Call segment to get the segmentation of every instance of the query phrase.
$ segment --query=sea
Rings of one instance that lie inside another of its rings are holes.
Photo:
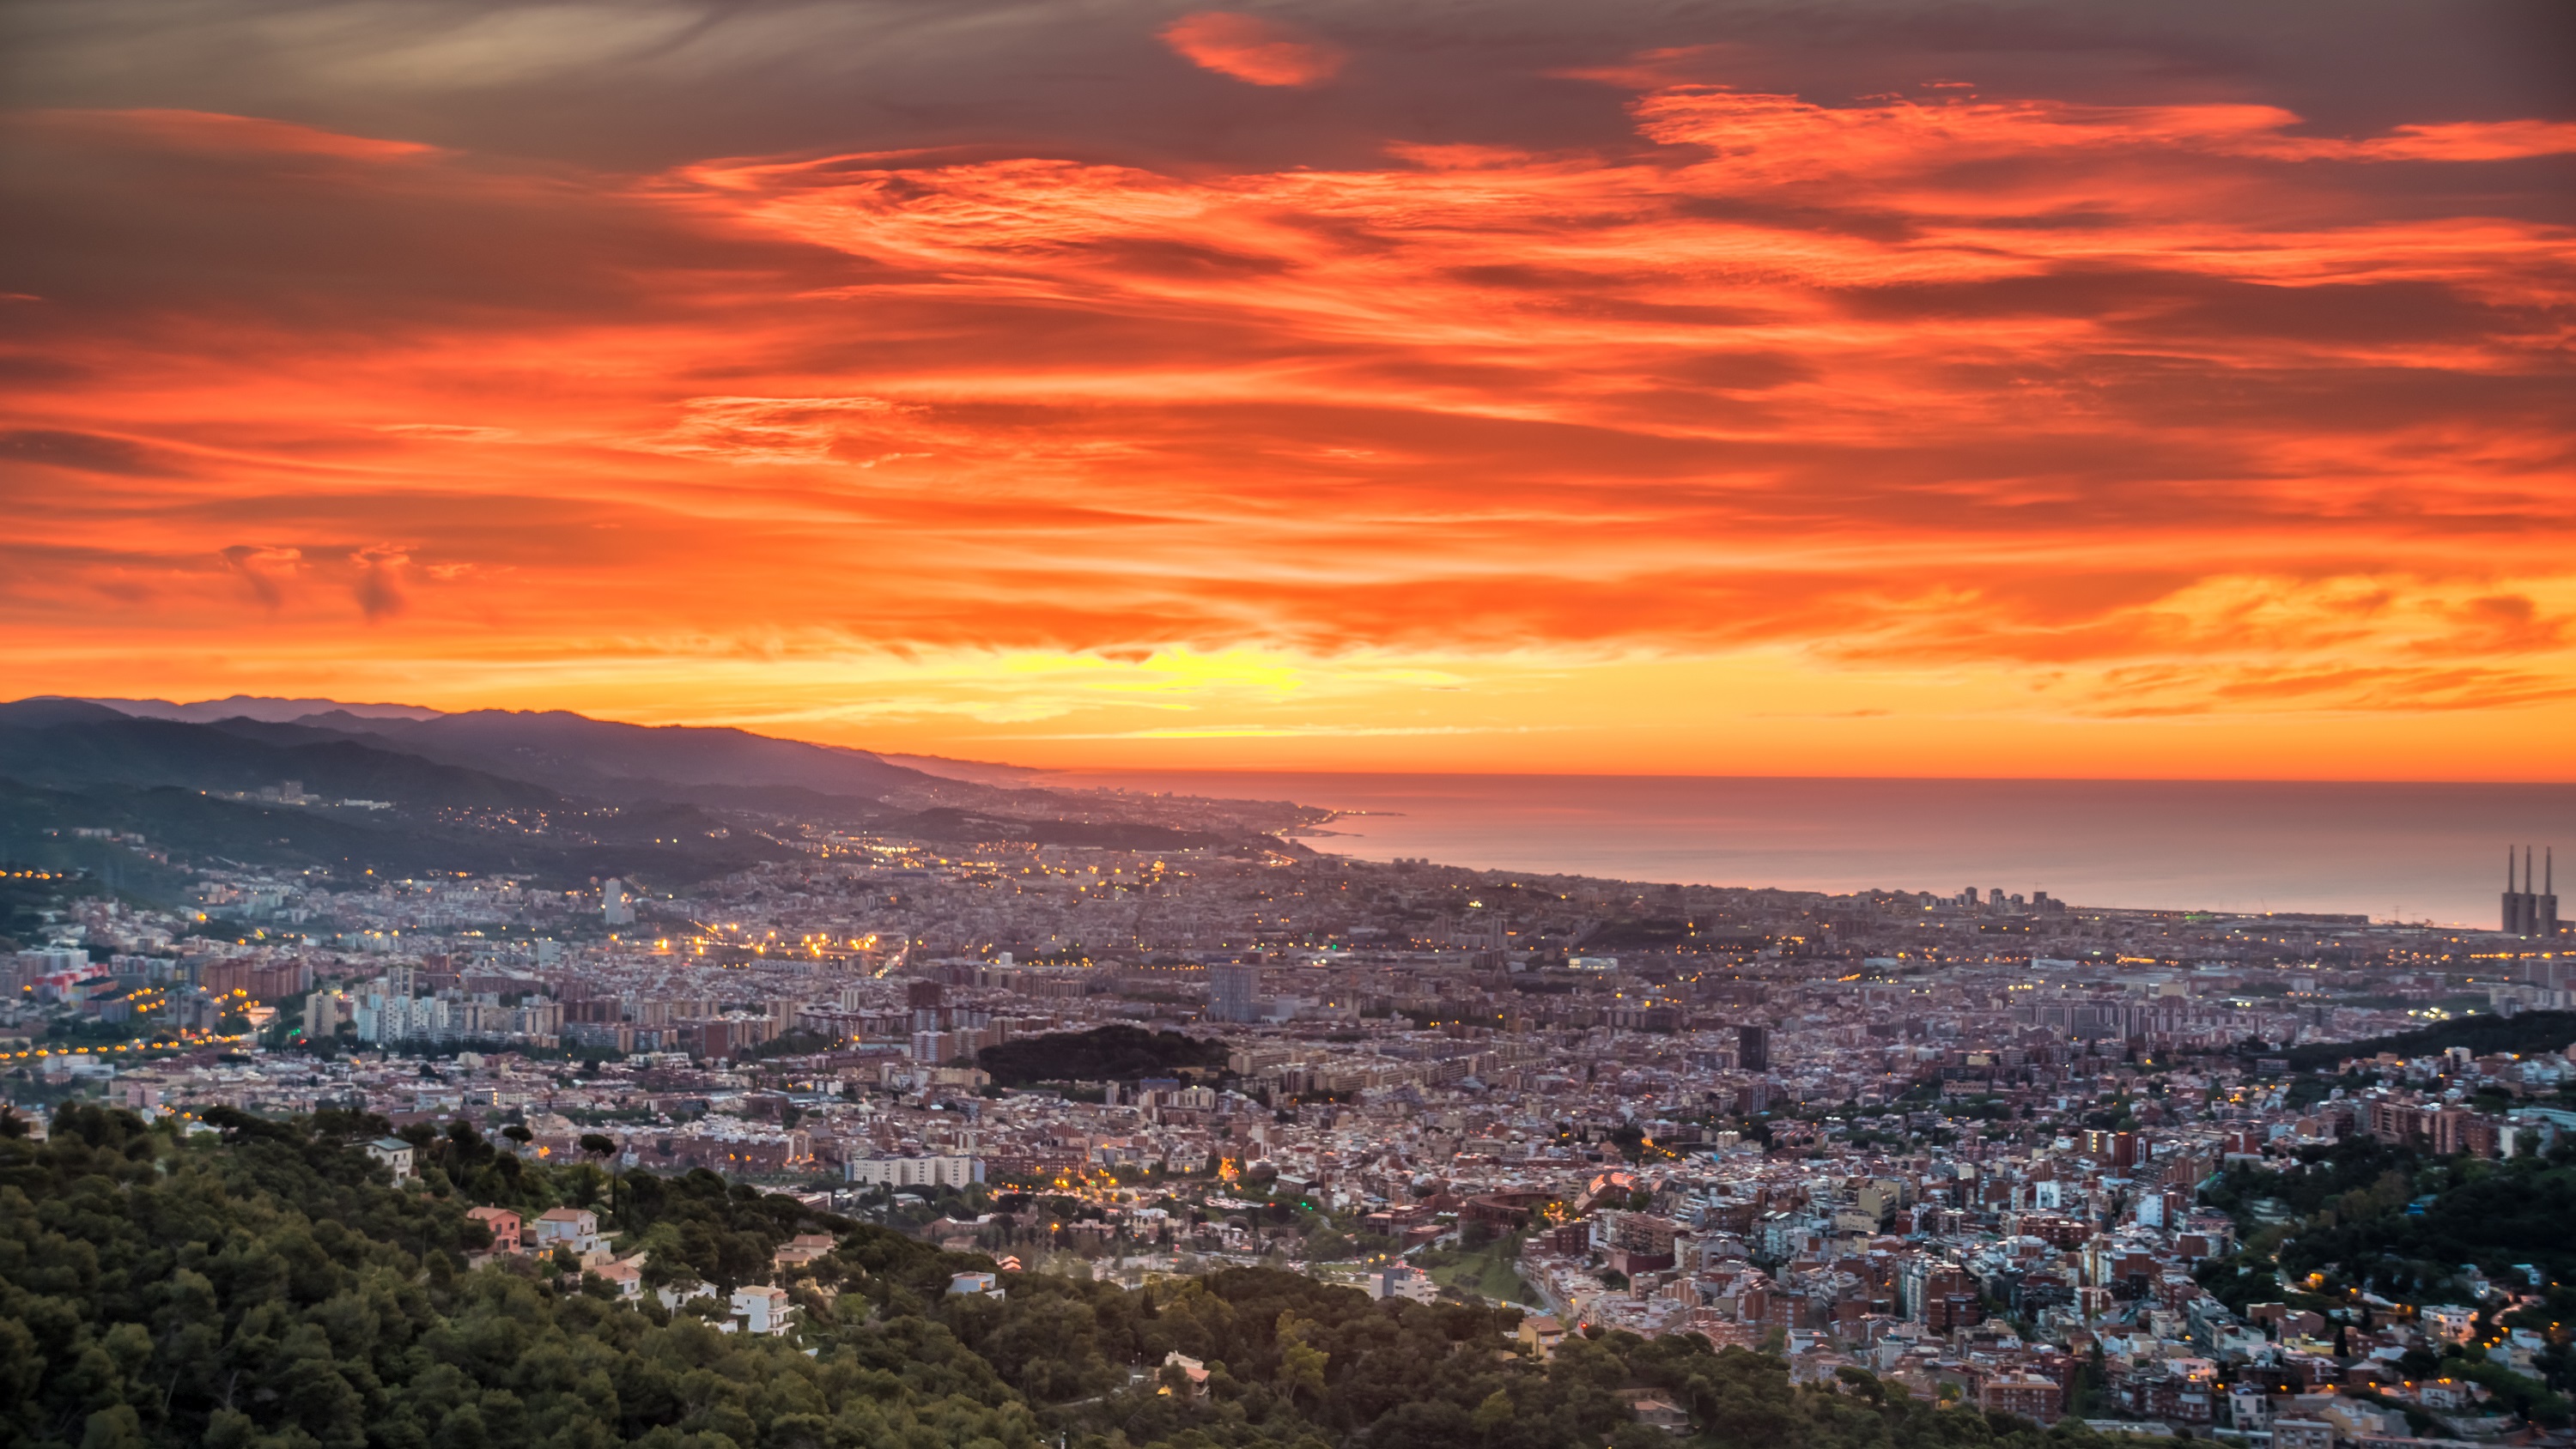
[[[1316,850],[1376,861],[1416,857],[1456,866],[1637,880],[1810,890],[2041,891],[2079,906],[2254,912],[2323,912],[2448,925],[2497,926],[2508,847],[2568,845],[2576,872],[2576,785],[1437,774],[1223,771],[1037,771],[1029,783],[1297,802],[1345,812],[1304,842]]]

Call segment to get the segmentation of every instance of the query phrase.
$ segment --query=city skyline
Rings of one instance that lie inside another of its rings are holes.
[[[2576,713],[2564,342],[2576,117],[2550,23],[2527,6],[2230,11],[1892,5],[1833,19],[1756,6],[1588,20],[1500,3],[1444,19],[1347,5],[897,11],[647,5],[605,14],[500,5],[209,7],[17,7],[7,263],[0,661],[26,695],[305,694],[747,727],[831,743],[1058,766],[2164,778],[2563,779]]]
[[[2576,1449],[2576,937],[2554,883],[2576,814],[2576,11],[2561,0],[1727,0],[1579,7],[1543,0],[14,0],[0,16],[0,1397],[12,1446],[989,1445],[997,1449]]]

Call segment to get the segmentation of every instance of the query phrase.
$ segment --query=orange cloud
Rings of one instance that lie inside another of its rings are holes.
[[[1622,150],[1394,145],[1372,166],[1180,171],[1019,153],[752,157],[613,176],[206,117],[14,121],[19,288],[0,410],[0,655],[28,688],[119,694],[344,687],[444,703],[570,704],[652,718],[737,718],[894,746],[1100,759],[1143,739],[1206,741],[1200,759],[1530,765],[1589,750],[1638,768],[2419,771],[2428,752],[2576,729],[2566,317],[2576,297],[2576,239],[2520,165],[2571,149],[2556,122],[2425,124],[2336,139],[2271,106],[1885,100],[1839,107],[1667,78],[1656,61],[1631,103],[1639,144]]]
[[[1161,30],[1161,37],[1174,51],[1202,68],[1264,87],[1301,87],[1319,84],[1336,76],[1348,59],[1345,51],[1274,21],[1235,12],[1203,11],[1186,15]]]

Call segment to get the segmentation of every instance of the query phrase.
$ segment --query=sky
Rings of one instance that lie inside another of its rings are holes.
[[[742,726],[877,749],[1065,766],[1730,774],[2569,780],[2576,729],[2576,12],[2556,3],[1704,3],[1375,0],[1216,9],[1125,0],[508,4],[430,0],[17,0],[0,22],[0,671],[13,695],[310,695]]]

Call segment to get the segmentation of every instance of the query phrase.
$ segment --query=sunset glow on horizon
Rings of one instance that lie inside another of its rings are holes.
[[[1114,138],[838,133],[791,147],[654,158],[506,146],[321,105],[43,104],[0,113],[13,224],[0,332],[0,660],[21,695],[308,695],[740,726],[832,743],[1048,765],[1714,773],[2565,779],[2576,720],[2572,326],[2576,326],[2576,118],[2422,112],[2360,128],[2204,84],[1996,88],[1946,70],[1860,96],[1789,87],[1738,46],[1676,42],[1524,69],[1565,106],[1614,110],[1618,131],[1347,134],[1393,43],[1326,13],[1138,10],[1117,43],[1151,82],[1321,136],[1309,164],[1272,142],[1160,155]]]

